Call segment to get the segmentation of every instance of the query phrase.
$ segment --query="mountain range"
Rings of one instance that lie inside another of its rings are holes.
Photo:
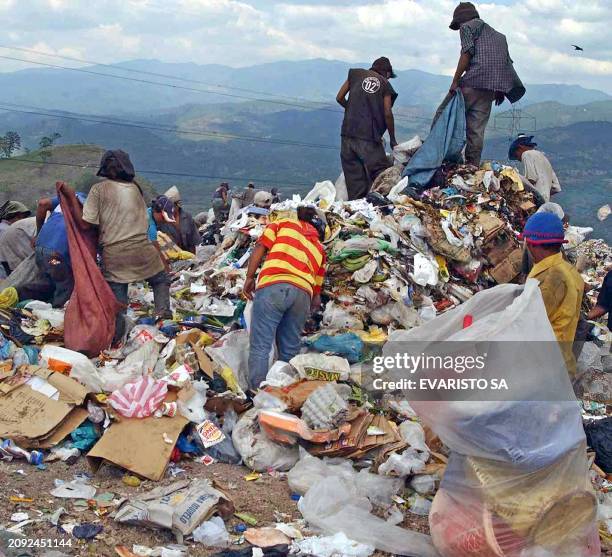
[[[180,185],[186,205],[194,211],[209,205],[211,190],[221,181],[229,181],[237,188],[252,180],[262,187],[279,186],[285,194],[307,191],[316,180],[335,179],[340,172],[338,136],[343,110],[334,103],[335,95],[350,66],[368,66],[323,60],[273,63],[238,69],[219,65],[171,64],[148,60],[137,60],[108,66],[91,66],[79,71],[57,68],[32,69],[0,74],[0,135],[11,129],[21,134],[23,149],[35,150],[42,136],[61,133],[58,144],[74,147],[52,152],[58,171],[49,169],[19,176],[18,168],[35,164],[23,162],[7,170],[8,161],[0,161],[0,190],[18,197],[28,179],[37,178],[25,201],[31,201],[37,189],[49,190],[64,167],[70,181],[90,182],[91,171],[78,168],[86,158],[93,165],[101,148],[121,148],[129,152],[140,174],[161,192],[170,184]],[[526,97],[510,111],[507,102],[492,115],[487,132],[485,156],[506,161],[509,136],[518,131],[535,134],[540,147],[550,156],[565,189],[557,200],[572,207],[577,224],[592,224],[597,208],[612,198],[612,174],[606,157],[612,137],[612,95],[574,85],[528,84]],[[448,88],[449,77],[416,70],[399,71],[393,85],[400,94],[395,109],[398,140],[405,140],[417,133],[426,138],[433,112]],[[610,234],[602,224],[596,222],[598,235]]]

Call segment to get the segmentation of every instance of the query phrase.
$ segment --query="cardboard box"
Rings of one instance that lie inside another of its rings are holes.
[[[1,391],[5,394],[0,395],[0,438],[9,438],[25,448],[41,447],[48,448],[60,442],[86,419],[88,412],[75,406],[83,403],[89,390],[69,377],[34,366],[24,366],[16,375],[1,384]],[[59,401],[33,389],[24,382],[36,377],[40,378],[39,382],[50,392],[58,391]]]
[[[184,417],[177,415],[173,417],[134,419],[125,418],[112,424],[86,457],[94,473],[99,469],[103,461],[107,461],[143,477],[157,482],[163,477],[173,449],[180,434],[188,422]],[[168,444],[164,439],[164,434],[172,442]]]

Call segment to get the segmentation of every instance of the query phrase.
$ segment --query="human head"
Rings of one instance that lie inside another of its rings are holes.
[[[475,6],[470,2],[460,2],[458,6],[454,10],[452,22],[449,26],[451,30],[459,30],[461,25],[467,22],[480,17],[478,12]]]
[[[538,144],[533,141],[533,136],[528,136],[521,133],[512,143],[509,148],[508,155],[509,160],[521,160],[522,155],[524,152],[535,148]]]
[[[525,240],[528,250],[536,263],[549,256],[560,252],[562,244],[567,242],[564,237],[564,229],[562,221],[556,214],[545,212],[535,212],[527,221],[520,238]]]
[[[17,201],[7,201],[0,209],[0,220],[3,220],[11,224],[21,219],[29,217],[31,213],[29,209],[22,203]]]
[[[121,150],[107,150],[104,154],[101,160],[97,176],[108,178],[112,180],[118,180],[130,182],[135,178],[135,171],[128,154]]]
[[[276,188],[272,188],[270,193],[274,196],[278,194],[278,188],[274,187]]]
[[[181,203],[181,195],[179,189],[175,186],[171,186],[163,195],[173,203],[180,205]]]
[[[247,188],[252,189],[256,188],[255,187],[253,183],[251,181],[249,184],[248,182]]]
[[[315,207],[309,206],[300,206],[297,210],[297,214],[298,220],[309,223],[317,230],[320,241],[323,241],[325,237],[326,226],[327,226],[324,214],[318,211]]]
[[[393,78],[397,77],[393,70],[390,60],[386,57],[380,57],[374,61],[370,69],[378,73],[387,79]]]
[[[272,204],[273,198],[271,193],[264,191],[258,191],[255,195],[253,199],[253,204],[258,207],[269,209]]]
[[[172,223],[176,222],[175,209],[175,203],[170,198],[165,195],[160,195],[152,201],[152,210],[154,219],[157,224],[161,224],[165,222]]]

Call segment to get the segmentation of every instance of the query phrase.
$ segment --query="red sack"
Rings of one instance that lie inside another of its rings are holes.
[[[81,209],[76,197],[67,193],[62,182],[58,182],[56,186],[65,223],[74,280],[74,289],[66,309],[64,323],[64,343],[66,348],[83,353],[90,357],[94,357],[110,346],[115,332],[115,317],[122,308],[103,276],[96,262],[96,235],[94,231],[84,231],[78,225]]]

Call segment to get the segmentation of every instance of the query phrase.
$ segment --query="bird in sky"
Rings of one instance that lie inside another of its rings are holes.
[[[581,47],[577,45],[570,45],[573,46],[574,50],[579,51],[583,51],[585,50]]]

